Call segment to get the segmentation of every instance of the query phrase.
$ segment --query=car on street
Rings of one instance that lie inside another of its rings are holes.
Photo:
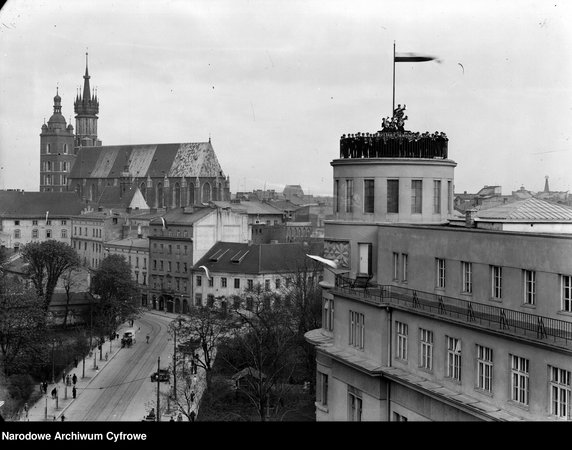
[[[169,370],[167,369],[159,369],[158,372],[154,372],[151,376],[151,381],[156,383],[159,379],[160,382],[168,382],[170,381],[170,377]]]

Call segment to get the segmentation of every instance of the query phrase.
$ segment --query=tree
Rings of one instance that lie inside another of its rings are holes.
[[[238,386],[238,392],[247,397],[255,409],[261,422],[269,418],[271,409],[276,412],[289,387],[288,383],[296,368],[296,359],[297,332],[292,312],[285,303],[277,301],[277,295],[266,290],[258,283],[252,289],[245,290],[245,295],[249,297],[250,310],[235,309],[241,325],[235,332],[232,340],[228,341],[229,352],[225,352],[225,362],[237,373],[243,371],[244,376]]]
[[[134,301],[137,291],[137,285],[131,274],[131,267],[123,256],[117,255],[110,255],[102,260],[99,268],[95,271],[90,288],[90,292],[98,297],[99,301],[94,306],[94,321],[98,327],[102,336],[115,334],[120,324],[128,320],[132,320],[138,316],[140,311]]]
[[[72,290],[79,285],[79,283],[75,276],[77,272],[77,267],[69,267],[62,275],[62,279],[63,285],[66,295],[66,302],[63,321],[62,326],[65,328],[67,324],[67,321],[69,313],[69,308],[72,296]]]
[[[65,243],[53,240],[49,240],[41,242],[34,242],[24,245],[21,252],[22,259],[28,264],[28,274],[36,290],[38,297],[43,299],[44,310],[47,312],[51,302],[55,288],[61,275],[67,270],[80,265],[80,260],[78,254],[72,247]]]
[[[204,369],[207,387],[210,385],[213,364],[216,353],[216,346],[226,337],[231,325],[231,318],[223,312],[214,308],[206,306],[192,306],[189,311],[188,317],[175,319],[170,325],[170,330],[172,334],[176,333],[179,342],[183,352],[191,353],[191,367],[195,365]]]
[[[36,295],[33,289],[29,289],[23,284],[3,276],[0,280],[0,355],[3,371],[5,375],[28,372],[30,368],[30,364],[42,362],[46,354],[44,346],[45,326],[45,314],[42,302]]]

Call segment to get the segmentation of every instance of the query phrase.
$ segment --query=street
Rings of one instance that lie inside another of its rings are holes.
[[[173,318],[145,312],[134,324],[136,331],[134,338],[136,342],[130,347],[121,348],[92,382],[78,392],[77,399],[67,407],[64,413],[67,421],[141,421],[151,408],[157,409],[157,383],[150,382],[150,375],[158,369],[158,358],[160,358],[160,368],[168,368],[171,362],[173,348],[166,327]],[[170,388],[170,383],[160,382],[160,392],[167,394]],[[150,337],[148,344],[145,338],[147,333]],[[166,401],[161,394],[160,402]],[[164,417],[163,420],[169,420],[169,417]]]

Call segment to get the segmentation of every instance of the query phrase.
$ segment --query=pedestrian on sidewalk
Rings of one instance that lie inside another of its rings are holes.
[[[71,385],[71,378],[69,374],[67,374],[65,380],[66,385],[69,386]]]
[[[42,384],[44,394],[48,394],[47,393],[48,384],[47,381],[44,381]]]
[[[55,399],[57,394],[57,389],[58,388],[54,387],[51,392],[52,398],[53,399]]]
[[[72,379],[72,380],[74,387],[77,381],[77,376],[74,372]]]
[[[24,407],[25,417],[28,418],[28,403],[25,403]]]
[[[72,394],[74,400],[76,397],[77,390],[76,389],[75,384],[72,389]]]
[[[65,415],[62,414],[61,419],[62,422],[65,421]]]

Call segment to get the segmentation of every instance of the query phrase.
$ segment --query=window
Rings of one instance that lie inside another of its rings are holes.
[[[19,226],[20,224],[20,220],[15,220],[14,222],[15,226]]]
[[[268,290],[266,291],[270,290],[270,281],[271,280],[267,279],[265,281],[265,290]]]
[[[351,179],[346,179],[346,212],[353,212],[353,180]]]
[[[448,211],[449,214],[452,214],[452,209],[453,209],[452,205],[453,201],[453,185],[452,181],[448,181],[448,195],[447,199]]]
[[[278,277],[275,281],[275,286],[277,290],[280,289],[281,285],[281,279],[279,278]]]
[[[524,304],[531,305],[535,305],[536,295],[536,282],[535,271],[525,270],[523,271],[524,277]]]
[[[225,277],[221,277],[221,286],[222,288],[226,288],[227,286],[227,278]]]
[[[61,220],[61,225],[65,226],[66,224],[67,226],[67,220]]]
[[[38,229],[33,229],[32,232],[32,238],[38,238]],[[74,243],[75,245],[75,242]]]
[[[394,252],[393,255],[393,279],[394,281],[398,280],[399,276],[399,254]]]
[[[374,180],[370,179],[366,179],[364,182],[364,213],[374,213]]]
[[[404,323],[396,321],[395,323],[396,327],[396,359],[407,361],[407,354],[408,332],[408,325]]]
[[[365,329],[364,318],[364,314],[349,310],[349,315],[350,322],[349,333],[349,345],[350,345],[359,349],[364,349]]]
[[[372,244],[368,243],[358,243],[359,265],[358,269],[359,273],[371,275],[372,273]]]
[[[472,293],[472,263],[468,262],[461,262],[462,272],[462,292],[470,294]]]
[[[247,282],[247,287],[249,290],[253,289],[253,281],[252,279],[248,279]]]
[[[339,184],[339,180],[335,180],[334,187],[334,208],[336,213],[340,211],[340,199]]]
[[[153,260],[153,269],[156,270],[157,270],[157,260]]]
[[[571,383],[571,372],[560,368],[549,366],[550,374],[550,395],[551,413],[557,417],[566,419],[570,419],[571,415],[570,413],[571,395],[572,390]]]
[[[561,282],[562,288],[561,292],[562,300],[562,311],[572,312],[572,276],[566,275],[561,275]]]
[[[445,260],[443,259],[437,258],[436,261],[436,287],[439,288],[444,289],[445,287],[445,274],[446,270]]]
[[[428,370],[432,370],[433,342],[433,332],[422,328],[420,328],[419,331],[420,348],[419,349],[419,367]]]
[[[207,297],[207,306],[212,308],[214,305],[214,295],[210,294],[208,294]]]
[[[234,288],[236,289],[240,289],[240,280],[239,278],[235,278],[234,281]]]
[[[254,310],[253,309],[253,298],[251,297],[247,297],[246,300],[246,309],[250,311]]]
[[[61,238],[67,238],[67,229],[61,229]]]
[[[418,214],[422,213],[422,180],[411,180],[411,214]]]
[[[528,406],[529,402],[529,359],[524,358],[513,355],[511,355],[511,399],[520,404]]]
[[[461,381],[461,343],[460,339],[447,336],[446,338],[447,344],[447,357],[446,376],[452,379],[457,381]]]
[[[32,220],[32,225],[37,226],[38,224],[38,220]]]
[[[493,369],[493,350],[490,348],[482,346],[477,344],[477,388],[492,393]]]
[[[399,180],[387,180],[387,213],[399,213]]]
[[[434,180],[434,187],[433,192],[434,190],[433,207],[433,213],[436,214],[440,214],[441,212],[441,181],[439,180]]]
[[[160,271],[163,271],[164,269],[164,261],[162,260],[160,260]]]
[[[183,272],[186,273],[187,273],[188,269],[187,263],[185,261],[183,264]]]
[[[402,262],[402,282],[407,282],[408,276],[408,254],[403,253],[401,254]]]
[[[196,277],[196,285],[199,286],[197,287],[202,286],[202,276],[198,275]]]
[[[362,399],[361,392],[352,386],[348,386],[348,421],[361,421],[362,415]]]
[[[46,147],[46,151],[48,154],[51,153],[51,144],[47,144]]]
[[[328,406],[328,375],[320,372],[318,372],[317,386],[316,393],[316,398],[317,402],[324,406]]]
[[[48,229],[47,231],[46,229],[46,238],[51,238],[52,236],[52,231]]]
[[[491,294],[492,298],[497,299],[502,299],[502,267],[498,266],[491,266]]]
[[[214,278],[212,277],[208,279],[208,287],[214,287]]]
[[[15,229],[17,230],[14,230],[14,238],[19,239],[21,238],[21,233],[19,229]]]
[[[202,306],[202,294],[198,293],[196,293],[195,296],[195,306]]]
[[[68,153],[68,146],[67,144],[63,144],[63,153],[66,154]],[[64,166],[65,168],[65,164],[66,164],[64,161]]]
[[[324,299],[323,312],[323,328],[328,331],[333,331],[334,325],[334,299]]]

